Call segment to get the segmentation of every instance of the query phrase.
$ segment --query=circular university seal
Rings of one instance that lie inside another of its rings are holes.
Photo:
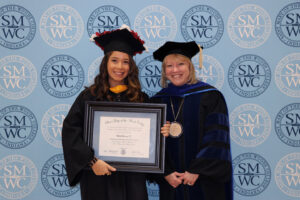
[[[261,156],[257,154],[253,153],[243,153],[234,158],[233,163],[233,188],[235,192],[241,195],[246,196],[255,196],[263,192],[268,186],[271,180],[271,168],[268,162]]]
[[[37,83],[37,72],[34,66],[29,60],[24,57],[16,55],[10,55],[12,56],[7,56],[1,59],[0,60],[0,95],[4,96],[5,98],[17,100],[18,99],[24,98],[31,94],[35,87]]]
[[[38,171],[36,167],[32,161],[26,157],[21,155],[10,155],[5,157],[0,160],[0,195],[6,199],[23,199],[31,193],[34,189],[37,183],[38,179]]]
[[[278,37],[283,43],[289,46],[296,47],[300,47],[300,34],[299,30],[300,30],[299,16],[300,10],[300,2],[297,2],[289,4],[282,9],[281,10],[278,14],[275,21],[275,30]]]
[[[80,63],[74,58],[68,55],[57,55],[50,58],[44,65],[41,71],[41,81],[42,85],[46,92],[55,97],[60,98],[66,98],[74,95],[81,89],[84,82],[84,71]]]
[[[110,5],[106,5],[99,7],[92,12],[89,17],[87,23],[87,31],[90,37],[96,32],[97,32],[101,33],[105,31],[109,31],[120,28],[121,25],[124,24],[128,25],[130,28],[130,22],[129,18],[124,11],[117,7]]]
[[[94,79],[99,73],[100,65],[103,58],[103,56],[96,58],[88,68],[88,84],[90,85],[94,83]]]
[[[145,42],[146,46],[149,48],[156,49],[162,45],[168,40],[172,40],[175,38],[177,30],[177,23],[175,15],[167,8],[160,5],[151,5],[141,10],[137,15],[134,22],[134,29],[141,37]]]
[[[231,88],[238,95],[243,97],[250,98],[258,96],[266,90],[270,84],[271,80],[271,70],[268,64],[264,59],[259,56],[255,55],[247,54],[248,55],[243,55],[235,59],[231,64],[228,71],[228,81]]]
[[[161,81],[161,63],[158,61],[154,60],[153,56],[148,56],[146,57],[138,63],[139,69],[139,77],[142,87],[143,91],[149,95],[149,96],[153,96],[154,95],[159,91],[161,90],[160,79]]]
[[[222,66],[219,61],[214,58],[214,57],[206,55],[203,55],[203,61],[202,68],[199,68],[199,55],[192,57],[192,61],[194,65],[195,69],[196,77],[200,80],[209,84],[217,88],[217,89],[221,89],[223,87],[224,81],[224,70]]]
[[[72,187],[70,187],[68,180],[64,161],[64,157],[63,154],[56,154],[46,161],[41,171],[41,181],[45,190],[55,197],[68,197],[76,193],[79,189],[79,185]]]
[[[47,110],[47,111],[43,116],[41,123],[41,128],[44,139],[51,145],[57,148],[62,148],[61,139],[61,134],[63,122],[71,106],[67,104],[59,104],[54,106]]]
[[[267,139],[270,134],[271,130],[271,119],[269,115],[265,110],[265,109],[258,105],[254,104],[244,104],[237,107],[232,111],[230,115],[231,133],[231,139],[241,146],[246,147],[254,147],[259,145],[263,143]]]
[[[35,139],[37,132],[38,128],[38,124],[35,116],[30,110],[25,107],[17,105],[12,105],[4,108],[0,110],[0,144],[8,148],[13,149],[18,149],[23,148],[27,146]]]
[[[224,25],[223,20],[219,12],[213,8],[209,6],[205,5],[199,5],[193,7],[186,11],[181,20],[181,31],[182,35],[186,41],[195,41],[199,44],[205,49],[214,46],[221,38],[223,34],[224,30]]]
[[[242,48],[256,48],[260,46],[267,40],[270,35],[272,27],[271,23],[271,19],[268,13],[262,8],[256,5],[252,4],[246,4],[237,8],[233,11],[229,17],[227,25],[228,33],[231,40],[237,45]]]
[[[300,74],[299,70],[300,62],[300,53],[294,53],[286,56],[282,59],[280,61],[277,65],[275,71],[275,81],[277,86],[281,92],[288,96],[293,97],[299,98],[300,96]]]
[[[19,49],[24,47],[28,45],[33,39],[35,35],[36,31],[36,23],[34,18],[32,14],[28,10],[21,6],[17,5],[7,5],[0,8],[0,19],[1,24],[0,39],[0,45],[6,48],[13,49]]]
[[[84,24],[82,19],[79,13],[73,8],[67,5],[54,5],[47,9],[43,14],[40,19],[40,33],[44,41],[50,46],[60,49],[64,49],[72,47],[76,45],[80,40],[84,32]]]
[[[275,130],[277,135],[282,142],[290,146],[296,147],[300,147],[300,103],[294,103],[286,106],[280,110],[275,119]]]
[[[274,174],[276,183],[279,189],[284,193],[289,196],[296,198],[300,198],[300,186],[299,179],[300,153],[298,152],[294,153],[292,153],[287,155],[280,159],[276,166]]]

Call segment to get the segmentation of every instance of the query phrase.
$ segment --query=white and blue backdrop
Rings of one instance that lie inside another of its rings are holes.
[[[151,96],[160,90],[161,63],[153,60],[152,52],[168,40],[181,41],[194,40],[204,48],[203,69],[197,68],[197,76],[221,90],[227,101],[230,115],[234,186],[234,197],[238,200],[256,199],[293,200],[300,199],[300,35],[300,0],[204,0],[200,1],[192,0],[177,1],[167,0],[150,0],[146,1],[130,0],[99,0],[73,1],[61,0],[44,1],[38,0],[1,0],[0,5],[0,199],[21,199],[25,200],[56,199],[80,199],[79,186],[70,188],[66,176],[65,166],[62,154],[61,133],[62,123],[75,98],[84,87],[90,85],[97,71],[103,52],[88,39],[96,31],[100,32],[117,28],[122,24],[126,24],[136,31],[146,43],[150,51],[134,57],[140,69],[140,79],[144,91]],[[156,185],[148,184],[149,200],[158,200],[158,190]],[[196,67],[200,64],[196,56],[193,60]]]

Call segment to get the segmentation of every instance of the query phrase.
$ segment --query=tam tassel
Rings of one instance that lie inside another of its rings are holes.
[[[198,45],[200,50],[199,53],[199,68],[202,69],[203,65],[203,59],[202,50],[203,52],[201,45]]]

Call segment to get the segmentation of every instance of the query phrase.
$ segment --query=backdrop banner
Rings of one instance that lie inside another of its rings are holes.
[[[229,112],[233,167],[234,199],[241,200],[255,199],[300,200],[300,0],[246,0],[242,1],[230,0],[204,0],[200,1],[192,0],[175,2],[171,0],[126,1],[122,0],[53,1],[27,0],[1,0],[0,7],[0,198],[5,200],[18,199],[26,200],[55,199],[80,200],[79,185],[70,188],[66,173],[61,141],[61,132],[63,121],[76,97],[85,87],[90,85],[98,71],[104,52],[88,39],[96,32],[110,31],[126,24],[139,34],[144,41],[149,51],[133,56],[139,68],[139,76],[143,91],[152,96],[160,90],[161,63],[153,59],[152,53],[167,41],[195,41],[203,47],[203,67],[199,68],[199,54],[192,59],[196,69],[196,74],[199,79],[214,86],[223,93],[227,101]],[[159,187],[152,183],[147,183],[149,200],[159,200]]]

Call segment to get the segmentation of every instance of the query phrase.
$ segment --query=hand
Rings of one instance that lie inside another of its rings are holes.
[[[179,177],[182,182],[183,180],[183,184],[187,185],[192,186],[194,185],[199,176],[199,174],[196,174],[190,173],[186,171],[185,173],[181,173],[183,174]]]
[[[164,137],[168,137],[169,136],[170,128],[170,122],[168,121],[166,121],[166,125],[165,123],[163,127],[161,127],[161,135],[162,133]]]
[[[97,175],[111,175],[111,171],[112,172],[116,171],[116,168],[113,167],[106,163],[105,161],[101,160],[97,160],[96,163],[93,164],[92,167],[93,172]]]
[[[178,187],[182,182],[183,181],[179,178],[185,173],[172,172],[174,173],[169,174],[169,175],[164,177],[167,182],[174,188]]]

